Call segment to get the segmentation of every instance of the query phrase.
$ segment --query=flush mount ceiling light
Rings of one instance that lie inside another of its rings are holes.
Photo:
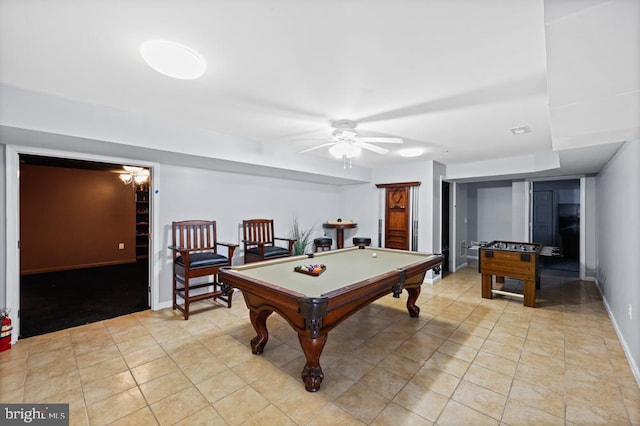
[[[519,135],[527,133],[531,133],[531,129],[527,126],[518,126],[520,127],[515,127],[510,129],[511,132],[515,135]]]
[[[398,154],[403,157],[407,157],[408,158],[421,156],[424,152],[424,148],[406,148],[408,149],[403,149],[398,151]]]
[[[172,78],[189,80],[198,78],[202,76],[206,69],[206,62],[200,54],[191,48],[175,42],[164,40],[148,40],[141,45],[140,50],[142,57],[150,67],[159,72]]]

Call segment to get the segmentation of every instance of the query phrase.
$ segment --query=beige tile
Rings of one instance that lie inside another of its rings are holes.
[[[251,382],[251,386],[268,400],[273,402],[290,392],[295,391],[302,391],[304,388],[304,384],[301,379],[294,378],[279,369],[267,371],[255,381]],[[333,391],[338,391],[343,388],[337,379],[331,385]],[[325,380],[323,384],[327,382],[329,376],[325,370]],[[320,389],[325,390],[324,387]],[[349,383],[353,383],[351,380]]]
[[[527,425],[536,426],[538,425],[561,426],[565,425],[563,417],[558,417],[533,407],[526,405],[519,401],[511,399],[507,399],[506,407],[503,416],[502,421],[509,425]]]
[[[398,375],[387,369],[382,366],[377,366],[360,379],[360,383],[381,395],[389,400],[393,399],[406,383],[407,382],[406,378]]]
[[[145,407],[120,419],[110,424],[113,426],[126,426],[157,425],[158,423],[149,407]]]
[[[479,350],[451,341],[452,340],[447,340],[438,348],[438,352],[446,354],[458,359],[468,362],[472,362],[476,355]]]
[[[446,397],[450,397],[457,387],[461,379],[453,375],[447,373],[431,365],[426,365],[421,368],[411,380],[413,383],[436,392]]]
[[[92,404],[135,387],[136,387],[136,383],[128,369],[118,374],[85,384],[83,387],[85,400],[88,406]]]
[[[374,420],[370,425],[381,426],[397,426],[400,424],[415,426],[432,426],[434,423],[419,415],[391,401]]]
[[[436,421],[448,401],[447,398],[435,392],[413,383],[409,382],[396,396],[393,400],[393,402],[418,415],[432,422]]]
[[[595,424],[608,425],[628,424],[629,421],[625,414],[621,413],[616,409],[612,409],[580,400],[568,398],[566,402],[566,420],[579,425]]]
[[[322,389],[314,394],[302,389],[298,391],[289,392],[281,398],[273,403],[274,406],[284,413],[297,424],[303,424],[315,417],[328,405],[329,401],[322,396]]]
[[[464,380],[486,388],[505,396],[508,395],[513,380],[513,376],[507,375],[493,371],[478,365],[474,364],[469,367],[464,377]]]
[[[77,366],[80,368],[88,366],[97,364],[114,358],[121,355],[120,351],[119,351],[117,346],[113,345],[105,346],[96,351],[84,353],[79,355],[75,355]]]
[[[499,421],[503,413],[506,401],[506,396],[469,382],[463,379],[452,397],[452,399],[464,405],[489,416]]]
[[[177,426],[227,426],[227,424],[219,415],[211,405],[207,405],[207,406],[184,418],[175,424]]]
[[[217,401],[229,395],[247,385],[247,383],[231,370],[225,369],[224,371],[210,378],[203,381],[196,385],[197,388],[208,401],[212,403]]]
[[[14,373],[6,372],[8,373],[2,372],[0,373],[2,376],[2,391],[9,391],[23,388],[25,384],[26,373],[23,369],[22,371],[18,371]]]
[[[296,424],[288,417],[273,405],[270,405],[247,419],[243,424],[243,426],[267,426],[271,425],[286,426],[295,426]],[[327,414],[323,411],[323,415]]]
[[[333,368],[338,370],[346,376],[356,381],[373,369],[376,365],[351,355],[347,355],[337,360],[332,366]],[[385,358],[381,357],[379,361]]]
[[[173,424],[183,419],[196,413],[208,405],[206,399],[194,388],[190,388],[174,394],[151,405],[151,409],[154,413],[155,417],[161,425],[166,425]]]
[[[138,352],[144,350],[149,350],[154,349],[161,348],[160,344],[150,335],[147,334],[135,339],[126,340],[117,343],[117,347],[120,352],[125,355],[129,354],[133,352]]]
[[[129,415],[145,407],[146,403],[138,388],[135,387],[128,390],[87,406],[87,412],[90,424],[107,424]]]
[[[183,373],[179,371],[176,371],[157,378],[140,385],[140,388],[148,404],[152,404],[169,396],[193,386]]]
[[[335,400],[335,404],[361,421],[369,424],[389,402],[391,401],[364,384],[357,383],[347,390]]]
[[[497,372],[512,376],[515,374],[517,367],[517,362],[486,351],[480,350],[474,360],[473,364],[478,365]]]
[[[81,383],[79,374],[77,370],[71,370],[61,374],[50,377],[45,382],[37,382],[31,385],[27,384],[24,389],[24,401],[40,401],[50,396],[61,392],[62,391],[79,387]]]
[[[172,359],[165,355],[164,357],[156,359],[131,369],[131,372],[139,385],[154,379],[178,370],[178,368],[175,364]]]
[[[564,418],[564,395],[556,393],[543,386],[538,385],[515,379],[513,382],[508,398],[516,400],[530,406],[538,408],[553,415]]]
[[[235,366],[231,369],[247,383],[251,383],[263,377],[268,374],[272,374],[275,372],[282,372],[279,368],[263,358],[263,357],[256,356],[241,364]]]
[[[244,387],[224,397],[213,403],[215,409],[226,422],[232,425],[236,425],[240,424],[259,413],[269,405],[269,401],[254,389],[249,386]]]
[[[526,424],[640,424],[640,390],[595,284],[545,274],[545,291],[537,309],[525,308],[520,301],[500,298],[489,300],[480,298],[480,276],[472,267],[452,274],[434,286],[424,286],[418,303],[421,308],[420,319],[410,318],[405,311],[406,293],[399,299],[384,297],[355,314],[332,332],[321,359],[326,379],[317,393],[306,392],[300,374],[305,362],[296,334],[277,314],[269,318],[270,341],[261,357],[251,354],[249,342],[255,335],[243,302],[218,309],[211,303],[188,322],[171,309],[143,312],[19,341],[11,350],[0,353],[0,399],[4,402],[69,402],[72,424],[231,424],[242,421],[246,424],[362,425],[433,424],[501,424],[507,426]],[[230,407],[259,399],[253,414],[233,412]],[[215,410],[216,403],[226,410],[227,421]]]
[[[157,359],[167,356],[166,352],[162,348],[160,345],[154,344],[155,345],[140,349],[132,352],[124,353],[123,357],[128,367],[132,369],[138,366]]]
[[[449,401],[438,419],[437,424],[443,426],[473,425],[476,426],[496,426],[500,423],[495,419],[453,400],[449,400]]]
[[[470,364],[470,363],[453,357],[449,355],[437,352],[425,363],[425,366],[432,367],[453,375],[457,377],[462,377],[466,372]]]
[[[120,355],[116,357],[99,363],[84,367],[79,368],[80,377],[83,384],[99,380],[105,377],[111,376],[124,371],[127,370],[127,366],[124,360]]]

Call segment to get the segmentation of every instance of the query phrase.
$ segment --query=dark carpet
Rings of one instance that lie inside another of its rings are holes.
[[[148,260],[141,260],[135,263],[21,276],[20,291],[20,338],[30,337],[115,317],[148,309]]]

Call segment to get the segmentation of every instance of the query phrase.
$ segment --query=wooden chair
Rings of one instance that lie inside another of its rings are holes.
[[[216,221],[193,220],[172,222],[173,245],[169,247],[173,252],[173,309],[179,309],[184,315],[185,320],[188,320],[191,303],[209,298],[223,300],[230,309],[232,302],[233,289],[227,285],[218,283],[217,275],[220,268],[224,266],[230,266],[234,252],[238,245],[230,243],[217,242]],[[228,258],[218,253],[218,245],[227,246]],[[184,307],[178,303],[178,296],[184,300]],[[203,278],[210,276],[214,278],[212,282]],[[192,284],[191,280],[195,278],[202,278]]]
[[[244,247],[245,263],[249,263],[290,256],[292,252],[295,239],[282,238],[274,237],[274,225],[273,220],[267,219],[252,219],[243,221],[243,241]],[[275,245],[275,241],[286,241],[288,244],[288,248],[286,248]]]

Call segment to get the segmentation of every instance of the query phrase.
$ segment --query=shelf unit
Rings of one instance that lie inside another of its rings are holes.
[[[147,259],[149,255],[149,239],[150,235],[149,218],[150,209],[149,186],[146,184],[136,186],[136,255],[136,259]]]

